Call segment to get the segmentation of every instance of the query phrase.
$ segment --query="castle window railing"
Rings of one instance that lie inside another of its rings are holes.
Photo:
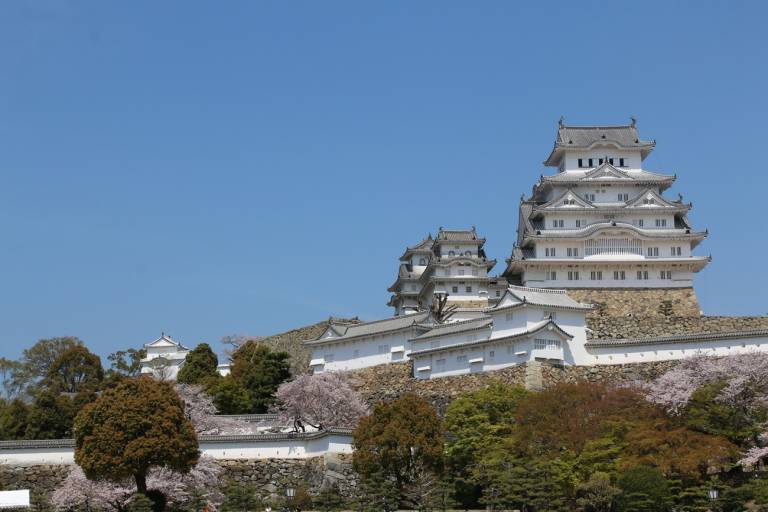
[[[642,244],[640,240],[629,238],[597,238],[595,239],[589,239],[585,241],[585,256],[610,255],[643,255]]]

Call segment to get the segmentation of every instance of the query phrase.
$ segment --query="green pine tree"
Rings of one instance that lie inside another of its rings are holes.
[[[255,512],[262,509],[262,501],[255,487],[251,485],[245,485],[233,484],[226,489],[223,503],[221,508],[221,512]]]
[[[313,501],[314,506],[321,512],[331,512],[341,510],[344,503],[343,499],[336,484],[333,484],[323,487],[320,491],[317,496]]]

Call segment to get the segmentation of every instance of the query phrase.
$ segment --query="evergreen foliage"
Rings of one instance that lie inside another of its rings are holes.
[[[263,507],[263,502],[257,491],[256,486],[248,485],[232,484],[225,491],[223,503],[221,507],[221,512],[254,512],[261,511]]]
[[[62,352],[51,364],[45,376],[44,386],[54,392],[75,394],[88,390],[94,391],[98,389],[104,377],[104,373],[99,356],[90,352],[84,345],[75,345]]]
[[[334,512],[342,509],[344,501],[336,484],[324,486],[313,501],[314,506],[321,512]]]
[[[289,355],[284,352],[273,352],[266,346],[251,340],[238,348],[232,358],[231,374],[210,386],[208,390],[214,397],[215,404],[222,414],[241,414],[266,413],[271,405],[276,402],[275,394],[280,384],[287,380],[290,376]]]
[[[201,343],[188,353],[181,368],[178,373],[177,378],[177,382],[185,384],[204,384],[208,382],[212,379],[216,379],[219,375],[217,371],[218,362],[218,358],[211,348],[207,343]]]
[[[672,509],[672,505],[669,484],[658,469],[646,466],[636,466],[622,473],[618,480],[618,487],[623,491],[618,500],[618,510],[629,512],[664,512]]]

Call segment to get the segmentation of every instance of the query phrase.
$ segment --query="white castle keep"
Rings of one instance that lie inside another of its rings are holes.
[[[544,165],[558,168],[555,175],[541,177],[530,198],[521,198],[517,241],[501,277],[488,274],[497,262],[486,257],[483,240],[474,227],[470,230],[440,230],[402,253],[395,282],[388,289],[394,317],[366,323],[332,323],[318,339],[304,342],[313,351],[310,365],[313,372],[353,370],[376,365],[411,360],[415,378],[431,378],[489,371],[534,361],[566,365],[593,365],[635,363],[679,359],[699,353],[721,355],[768,350],[768,330],[762,329],[621,339],[592,339],[585,318],[594,306],[577,301],[567,294],[595,290],[625,290],[635,294],[692,287],[694,274],[704,268],[711,258],[693,255],[693,249],[708,235],[691,227],[686,214],[693,205],[662,196],[676,177],[643,170],[643,162],[656,145],[639,137],[634,117],[630,125],[574,127],[559,123],[555,145]]]
[[[709,258],[694,255],[693,250],[708,234],[693,228],[686,215],[693,205],[683,203],[682,196],[673,201],[663,197],[663,192],[673,184],[677,177],[643,170],[643,162],[655,147],[655,141],[641,140],[633,117],[631,125],[575,127],[560,122],[554,147],[543,165],[557,168],[557,174],[542,176],[528,199],[521,198],[517,242],[503,274],[511,283],[537,287],[592,288],[673,288],[693,286],[693,276],[709,263]]]

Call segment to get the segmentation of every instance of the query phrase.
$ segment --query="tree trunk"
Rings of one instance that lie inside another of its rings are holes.
[[[146,495],[147,490],[146,475],[145,471],[143,472],[134,474],[137,488],[137,492]]]

